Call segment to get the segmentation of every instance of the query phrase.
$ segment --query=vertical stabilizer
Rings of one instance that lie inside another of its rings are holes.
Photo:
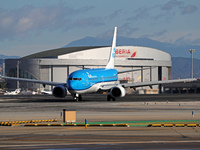
[[[115,55],[116,41],[117,31],[117,27],[115,27],[113,38],[112,47],[110,53],[110,55],[108,63],[106,67],[106,69],[110,69],[114,68],[115,64]]]

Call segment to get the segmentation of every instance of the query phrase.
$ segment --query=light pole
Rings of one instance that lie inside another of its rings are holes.
[[[19,78],[20,71],[19,66],[19,65],[21,62],[22,61],[17,61],[17,78]],[[17,89],[19,89],[19,81],[17,81]]]
[[[195,52],[195,49],[189,49],[189,51],[191,54],[191,78],[193,78],[193,52]]]

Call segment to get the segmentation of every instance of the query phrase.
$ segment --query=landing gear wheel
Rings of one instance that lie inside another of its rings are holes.
[[[110,95],[107,95],[107,101],[112,101],[110,100],[115,101],[117,100]]]
[[[78,101],[82,101],[82,96],[80,94],[78,97]]]
[[[82,96],[78,94],[74,94],[73,96],[73,100],[77,102],[80,101],[82,101]]]
[[[78,98],[75,96],[73,96],[73,100],[77,102],[78,102]]]
[[[107,95],[107,101],[110,101],[111,100],[111,96],[109,95]]]

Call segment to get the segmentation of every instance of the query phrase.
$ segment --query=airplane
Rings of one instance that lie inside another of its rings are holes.
[[[52,91],[48,91],[42,90],[41,93],[47,95],[45,94],[49,95],[52,95]]]
[[[137,87],[148,86],[152,87],[152,85],[155,85],[168,83],[185,82],[189,82],[197,80],[198,79],[193,78],[185,79],[169,80],[161,81],[154,81],[135,83],[115,83],[118,79],[118,74],[126,72],[136,71],[141,69],[118,71],[115,68],[115,55],[116,43],[117,31],[117,27],[115,27],[114,32],[113,38],[112,45],[110,52],[109,60],[105,68],[92,69],[88,69],[78,70],[71,73],[67,78],[66,83],[55,82],[30,79],[18,78],[11,77],[1,76],[1,78],[11,80],[23,81],[28,82],[37,83],[45,85],[50,85],[55,86],[52,91],[52,94],[56,97],[62,98],[66,96],[68,91],[70,92],[72,96],[75,101],[81,101],[82,99],[82,94],[91,93],[96,93],[100,91],[108,93],[107,94],[107,99],[108,101],[113,100],[114,102],[117,98],[126,96],[126,92],[125,88],[129,87],[134,89]],[[142,69],[146,69],[148,68],[144,68]]]
[[[19,89],[17,89],[14,91],[4,93],[4,95],[18,95],[21,91],[20,87]]]

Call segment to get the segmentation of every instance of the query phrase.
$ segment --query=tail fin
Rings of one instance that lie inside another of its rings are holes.
[[[115,64],[115,55],[116,41],[117,31],[117,27],[115,27],[113,38],[112,47],[110,53],[110,55],[108,63],[106,67],[106,69],[109,69],[114,68]]]

